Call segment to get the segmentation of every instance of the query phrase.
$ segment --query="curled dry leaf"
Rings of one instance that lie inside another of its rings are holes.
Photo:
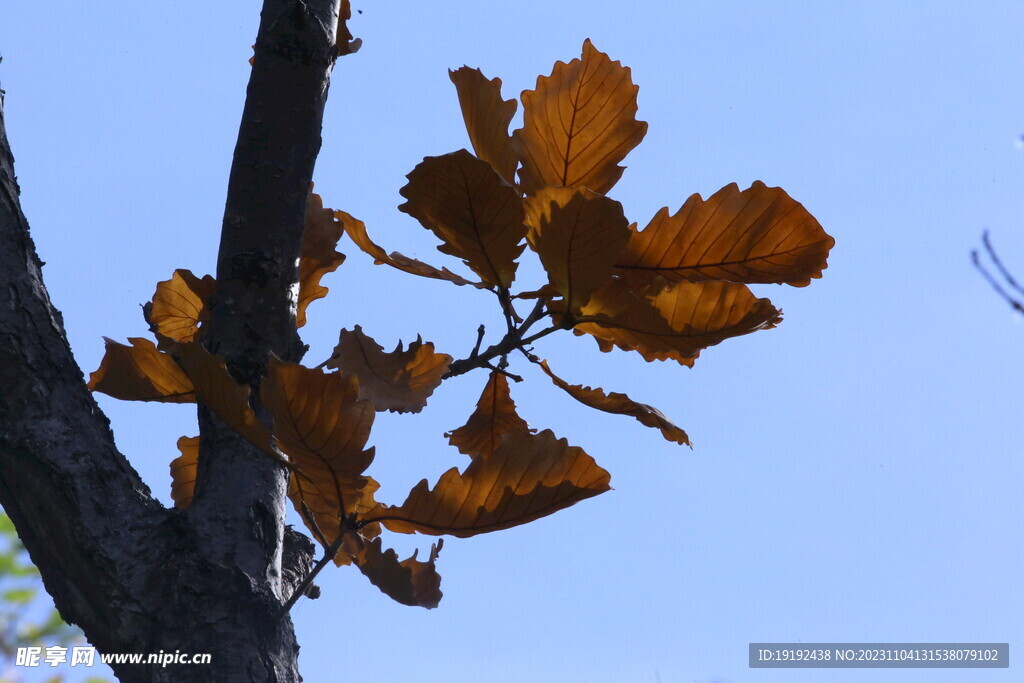
[[[429,397],[440,384],[453,359],[450,355],[435,353],[433,344],[418,338],[404,350],[400,341],[393,352],[387,352],[370,337],[362,332],[358,324],[353,331],[341,330],[338,344],[326,366],[357,377],[359,398],[370,401],[377,410],[403,413],[421,411]]]
[[[150,305],[147,309],[147,318],[156,335],[178,342],[192,342],[198,337],[200,324],[208,319],[209,315],[207,301],[216,289],[216,280],[208,274],[199,279],[190,270],[176,269],[169,280],[159,282]]]
[[[296,317],[296,327],[302,327],[306,321],[306,309],[312,301],[327,296],[329,289],[319,284],[324,275],[337,269],[343,262],[345,257],[334,249],[343,231],[341,223],[335,219],[333,210],[323,208],[322,198],[318,194],[310,193],[307,204],[307,209],[301,246],[301,256],[299,266],[299,290]]]
[[[342,211],[335,211],[335,217],[340,220],[347,235],[360,250],[374,258],[376,264],[385,264],[402,271],[419,276],[451,282],[457,285],[468,285],[479,288],[487,288],[485,284],[467,280],[447,269],[438,269],[423,262],[405,256],[397,252],[393,252],[389,255],[379,246],[370,240],[363,222]]]
[[[231,376],[222,358],[210,353],[198,343],[180,344],[178,351],[179,361],[195,388],[196,393],[202,402],[226,424],[257,448],[278,460],[282,459],[272,446],[269,430],[257,418],[249,404],[250,390],[248,386],[238,384]]]
[[[594,291],[607,281],[630,236],[629,225],[618,202],[583,188],[547,187],[526,200],[527,241],[537,253],[549,277],[549,285],[561,294],[572,313],[578,311],[590,298]]]
[[[671,359],[691,367],[701,350],[729,338],[773,327],[781,320],[781,316],[768,299],[756,298],[745,285],[723,282],[677,282],[667,286],[656,281],[638,292],[624,280],[615,278],[595,294],[582,311],[574,330],[578,333],[588,333],[597,338],[602,351],[609,351],[612,345],[624,349],[638,351],[646,361]]]
[[[171,496],[176,508],[183,509],[189,506],[193,498],[198,464],[200,437],[183,437],[178,438],[177,445],[181,455],[170,462],[170,471],[172,479]]]
[[[545,186],[584,186],[603,195],[620,179],[624,167],[617,165],[646,135],[647,123],[636,120],[638,87],[632,83],[630,69],[597,50],[589,40],[584,43],[582,57],[567,63],[557,62],[550,76],[538,78],[535,91],[523,91],[524,126],[513,134],[514,144],[523,165],[519,172],[521,188],[528,194],[533,194]]]
[[[396,507],[381,506],[367,515],[368,521],[379,521],[389,530],[402,533],[444,534],[466,537],[516,526],[550,514],[610,489],[610,475],[580,448],[568,446],[564,439],[557,439],[549,429],[535,435],[520,431],[510,431],[503,436],[501,446],[489,457],[474,459],[461,474],[455,467],[443,474],[432,490],[425,479],[413,488],[403,505]]]
[[[362,39],[354,39],[352,34],[348,28],[347,23],[351,18],[351,4],[350,0],[340,0],[338,25],[336,35],[336,45],[339,55],[343,56],[348,54],[352,54],[358,51],[362,44]]]
[[[423,562],[417,559],[418,551],[405,560],[399,561],[397,554],[392,548],[383,552],[381,539],[377,538],[363,545],[354,556],[354,562],[365,576],[386,595],[404,605],[424,607],[430,609],[437,607],[442,596],[440,589],[441,578],[436,569],[435,563],[443,544],[443,539],[432,545],[428,560]]]
[[[609,413],[631,416],[644,425],[660,430],[665,439],[683,445],[691,445],[687,434],[672,422],[658,409],[646,404],[635,402],[625,394],[612,392],[607,394],[603,389],[587,387],[580,385],[571,385],[554,374],[545,360],[539,363],[545,373],[551,378],[554,384],[585,405]]]
[[[692,195],[673,216],[663,207],[644,230],[633,234],[624,255],[617,263],[618,271],[626,275],[655,273],[671,281],[686,280],[692,281],[721,280],[743,283],[774,283],[807,286],[812,278],[819,278],[827,264],[827,256],[835,242],[807,210],[779,187],[767,187],[758,180],[748,190],[740,191],[735,183],[726,186],[705,201],[697,194]]]
[[[475,157],[464,149],[443,156],[427,157],[407,176],[409,181],[399,192],[408,200],[397,208],[412,216],[441,239],[444,244],[438,247],[441,252],[461,258],[487,285],[508,288],[514,280],[517,265],[516,260],[523,250],[522,242],[526,232],[521,195],[499,176],[490,164]]]
[[[293,477],[293,501],[301,515],[303,501],[313,513],[315,521],[328,543],[333,542],[342,531],[342,517],[369,507],[378,484],[362,474],[374,458],[374,448],[364,449],[374,418],[373,405],[358,398],[358,381],[355,377],[323,372],[271,357],[261,388],[261,398],[274,420],[274,436],[279,447],[297,467],[301,475]]]
[[[152,342],[144,338],[129,338],[130,347],[104,337],[106,344],[105,354],[98,369],[91,374],[87,388],[123,400],[152,401],[174,403],[193,403],[197,399],[193,384],[171,356],[158,350]]]
[[[510,432],[530,432],[529,424],[517,414],[515,404],[511,397],[507,378],[500,372],[492,371],[474,411],[469,418],[466,424],[446,434],[450,444],[473,459],[491,457],[501,445],[503,435]]]
[[[487,79],[479,69],[464,66],[456,71],[449,71],[450,78],[456,87],[461,109],[468,134],[477,157],[489,163],[503,180],[510,184],[514,183],[518,162],[518,158],[513,148],[511,136],[508,129],[518,107],[515,99],[503,100],[501,93],[501,82],[499,78]]]

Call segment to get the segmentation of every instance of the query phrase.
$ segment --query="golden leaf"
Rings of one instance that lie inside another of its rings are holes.
[[[176,269],[169,280],[159,282],[150,305],[147,310],[147,318],[157,335],[179,342],[190,342],[197,338],[200,324],[208,319],[209,315],[207,300],[216,291],[216,280],[208,274],[199,279],[190,270]]]
[[[473,459],[488,457],[494,454],[500,446],[504,434],[515,431],[530,432],[529,424],[517,414],[515,404],[511,398],[507,378],[501,373],[493,370],[474,410],[466,424],[446,434],[450,444]]]
[[[463,149],[453,153],[436,157],[427,157],[407,176],[409,181],[399,192],[408,200],[398,209],[418,219],[422,225],[436,234],[445,243],[437,248],[442,252],[460,258],[488,285],[508,288],[514,280],[517,265],[515,261],[523,251],[522,240],[526,233],[521,195],[501,178],[490,164],[475,157]]]
[[[609,413],[631,416],[644,425],[660,430],[665,439],[683,445],[691,445],[687,434],[673,423],[658,409],[646,404],[635,402],[624,393],[605,393],[603,389],[587,387],[580,385],[571,385],[554,374],[545,360],[540,363],[544,372],[552,379],[553,383],[578,401],[589,407]]]
[[[538,78],[535,91],[523,91],[524,127],[513,133],[513,142],[523,165],[519,172],[521,188],[528,194],[533,194],[545,186],[584,186],[603,195],[616,184],[625,167],[616,165],[646,136],[647,122],[636,121],[638,87],[632,83],[630,69],[597,50],[589,40],[584,43],[582,57],[567,63],[557,62],[550,76]]]
[[[276,459],[282,459],[271,444],[270,432],[264,424],[258,420],[249,403],[250,391],[248,386],[238,384],[231,376],[223,359],[211,353],[197,343],[184,343],[178,349],[179,362],[193,384],[201,401],[226,424],[257,448]]]
[[[389,255],[379,246],[370,240],[363,222],[342,211],[335,211],[335,217],[340,220],[347,235],[363,252],[374,258],[376,264],[385,264],[402,271],[419,276],[451,282],[457,285],[468,285],[479,288],[486,288],[488,285],[467,280],[447,269],[439,269],[417,260],[405,256],[397,252],[393,252]]]
[[[637,293],[624,279],[615,278],[595,294],[582,311],[574,330],[578,333],[588,333],[597,338],[602,351],[609,351],[612,344],[620,348],[638,351],[646,361],[672,359],[691,367],[701,350],[729,338],[773,327],[781,320],[781,316],[768,299],[756,298],[745,285],[722,282],[679,282],[668,285],[655,281]]]
[[[183,509],[189,506],[193,498],[198,464],[200,437],[183,437],[178,438],[177,445],[181,455],[170,462],[170,471],[172,479],[171,496],[175,503],[176,508]]]
[[[436,569],[435,563],[443,544],[443,539],[432,545],[428,561],[417,561],[418,550],[409,558],[399,562],[397,554],[392,548],[383,552],[381,539],[377,538],[363,545],[353,559],[360,570],[368,579],[384,593],[401,604],[412,606],[420,606],[429,609],[437,607],[442,596],[440,589],[441,578]]]
[[[356,532],[341,523],[346,512],[340,508],[335,490],[330,486],[324,486],[328,493],[321,493],[320,487],[309,478],[293,473],[290,480],[288,494],[300,516],[313,536],[326,550],[345,529],[345,537],[333,560],[337,566],[349,565],[362,544],[378,536],[381,530],[379,524],[370,524],[362,527]],[[351,508],[347,515],[361,515],[375,508],[377,504],[373,497],[380,485],[371,477],[363,476],[363,483],[345,481],[345,497]],[[307,511],[312,518],[307,517]]]
[[[433,343],[425,343],[419,338],[403,350],[401,341],[392,352],[388,353],[370,337],[362,332],[361,327],[357,325],[353,331],[341,330],[339,342],[325,366],[358,377],[358,398],[369,400],[377,411],[388,411],[401,413],[422,411],[429,397],[440,384],[453,359],[450,355],[435,353]]]
[[[171,356],[158,350],[152,341],[142,338],[128,338],[132,346],[126,346],[104,337],[106,344],[105,354],[98,369],[91,374],[88,388],[122,400],[154,401],[173,403],[193,403],[196,399],[193,384]]]
[[[362,475],[374,458],[374,448],[364,449],[374,418],[373,405],[358,398],[358,380],[354,377],[310,369],[271,357],[261,388],[261,398],[274,420],[274,435],[278,446],[298,468],[301,475],[292,478],[293,501],[300,512],[303,501],[312,512],[316,522],[328,543],[333,543],[342,529],[341,518],[371,507],[373,493],[378,485],[371,479]]]
[[[540,518],[610,489],[610,475],[579,447],[569,447],[564,439],[557,439],[549,429],[535,435],[520,431],[510,431],[503,436],[501,446],[490,457],[474,459],[462,474],[454,467],[442,475],[432,490],[425,479],[413,488],[403,505],[398,507],[381,506],[367,515],[367,521],[379,521],[389,530],[402,533],[445,534],[463,537],[504,529]]]
[[[329,290],[318,282],[324,275],[337,269],[343,262],[346,257],[336,251],[335,247],[342,233],[342,225],[335,219],[333,210],[323,208],[322,198],[318,194],[310,193],[308,201],[301,247],[301,256],[299,264],[299,290],[296,317],[296,327],[302,327],[306,321],[306,309],[312,301],[326,296]]]
[[[349,54],[353,54],[359,50],[362,44],[362,39],[354,39],[350,31],[347,26],[347,22],[351,19],[351,4],[350,0],[340,0],[339,13],[339,17],[336,34],[336,45],[339,55],[343,56]]]
[[[780,188],[769,188],[757,180],[750,188],[741,192],[735,183],[726,186],[705,201],[697,194],[692,195],[675,214],[670,216],[667,208],[661,209],[645,229],[632,235],[625,254],[617,263],[617,269],[627,276],[631,273],[656,273],[671,281],[682,280],[696,281],[717,280],[745,283],[784,283],[796,286],[807,286],[812,278],[819,278],[827,264],[826,259],[834,241],[808,211]]]
[[[468,134],[477,157],[489,163],[503,180],[510,184],[514,184],[518,161],[508,129],[517,108],[516,99],[502,100],[500,78],[487,79],[480,70],[464,66],[456,71],[449,71],[450,78],[456,87],[461,109]]]
[[[577,311],[589,300],[594,291],[607,281],[630,236],[630,229],[620,203],[583,188],[546,187],[526,200],[527,239],[530,245],[537,253],[548,274],[551,287],[562,294],[571,312]]]

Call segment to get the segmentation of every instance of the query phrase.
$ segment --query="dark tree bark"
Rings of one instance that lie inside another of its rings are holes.
[[[0,103],[0,502],[11,517],[63,618],[80,626],[94,646],[104,653],[211,653],[209,666],[114,665],[122,681],[299,681],[296,644],[290,619],[280,614],[282,604],[312,567],[313,543],[283,525],[287,478],[279,464],[254,450],[200,406],[200,426],[203,439],[195,501],[185,514],[157,503],[124,456],[116,450],[108,423],[89,392],[65,337],[61,316],[49,300],[20,199]],[[206,342],[210,349],[226,358],[235,378],[256,387],[269,351],[289,360],[299,360],[303,350],[294,327],[294,288],[308,190],[317,153],[329,75],[338,51],[334,47],[340,0],[265,0],[252,73],[230,178],[217,272],[218,289]]]

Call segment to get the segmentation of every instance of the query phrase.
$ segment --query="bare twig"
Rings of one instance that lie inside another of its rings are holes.
[[[1018,313],[1024,314],[1024,304],[1010,293],[982,263],[978,250],[972,250],[971,255],[972,261],[975,267],[982,275],[992,288]],[[997,253],[990,242],[987,229],[982,235],[982,242],[989,257],[999,274],[1010,288],[1024,296],[1024,290],[1002,263]]]

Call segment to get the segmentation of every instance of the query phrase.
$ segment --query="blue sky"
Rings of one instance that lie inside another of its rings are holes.
[[[986,227],[1007,262],[1024,278],[1024,152],[1013,143],[1024,130],[1023,5],[1017,2],[818,2],[617,3],[594,1],[491,3],[356,2],[352,29],[364,48],[335,67],[315,181],[327,204],[360,217],[383,246],[457,269],[430,234],[396,208],[405,176],[422,158],[469,146],[447,70],[466,64],[503,79],[506,98],[528,88],[557,61],[576,57],[585,38],[632,69],[649,135],[625,160],[629,168],[611,194],[641,226],[663,205],[675,210],[694,191],[706,196],[729,182],[778,184],[806,206],[838,241],[823,278],[806,288],[755,287],[784,310],[783,325],[708,349],[691,369],[619,351],[602,355],[590,339],[548,337],[537,349],[566,380],[618,390],[659,407],[690,433],[695,451],[671,444],[629,419],[587,411],[527,366],[512,393],[526,419],[584,448],[611,473],[614,491],[524,527],[446,544],[439,563],[445,598],[433,612],[396,605],[348,567],[323,574],[324,598],[294,608],[306,680],[363,680],[605,682],[961,681],[973,676],[958,671],[779,671],[747,669],[749,641],[1021,642],[1023,427],[1018,399],[1024,380],[1024,325],[970,267],[968,253]],[[260,3],[182,1],[171,4],[53,1],[45,13],[30,3],[6,3],[0,13],[0,83],[23,196],[51,296],[62,312],[76,358],[87,373],[100,363],[103,335],[119,339],[146,334],[139,306],[176,267],[213,271],[227,176],[245,89]],[[349,261],[325,280],[333,295],[312,305],[304,335],[314,364],[327,357],[340,328],[359,324],[385,346],[420,335],[458,358],[471,349],[477,324],[500,325],[492,297],[377,267],[349,244],[340,245]],[[399,502],[412,484],[467,461],[441,435],[467,418],[486,378],[474,373],[446,383],[419,416],[379,415],[372,438],[382,499]],[[169,500],[169,464],[178,436],[195,433],[194,412],[188,407],[122,403],[100,396],[122,449],[162,501]],[[397,537],[398,549],[429,548],[427,538]],[[1013,669],[986,671],[986,681],[1013,681]]]

